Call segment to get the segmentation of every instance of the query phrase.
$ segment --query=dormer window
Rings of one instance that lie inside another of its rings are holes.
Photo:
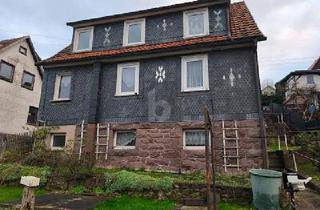
[[[209,24],[208,9],[206,8],[204,9],[189,11],[184,12],[184,38],[187,38],[200,36],[204,36],[209,34]]]
[[[137,19],[139,20],[135,20],[125,21],[124,26],[124,30],[123,45],[126,46],[144,44],[145,42],[145,19]]]
[[[75,31],[74,44],[73,51],[75,52],[88,51],[92,50],[93,34],[93,27],[87,27],[89,28],[84,28],[76,29]]]

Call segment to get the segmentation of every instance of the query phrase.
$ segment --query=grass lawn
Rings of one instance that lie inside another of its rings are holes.
[[[111,200],[109,200],[99,204],[98,205],[95,209],[96,210],[105,210],[103,209],[110,210],[144,210],[142,209],[151,210],[172,210],[174,206],[174,202],[169,201],[165,201],[149,200],[141,198],[131,198],[127,196],[123,196],[121,197],[115,198]]]
[[[298,164],[298,171],[303,173],[305,175],[309,176],[313,178],[313,181],[318,182],[316,183],[320,184],[320,172],[317,167],[312,164],[313,163],[306,163],[304,164]]]
[[[17,200],[21,199],[23,190],[23,188],[19,187],[8,187],[0,186],[0,203],[2,203]],[[42,189],[36,191],[36,195],[42,195],[44,194],[44,190],[40,190]]]
[[[249,206],[243,206],[235,204],[226,203],[222,203],[220,204],[219,205],[219,210],[254,210],[254,208]]]

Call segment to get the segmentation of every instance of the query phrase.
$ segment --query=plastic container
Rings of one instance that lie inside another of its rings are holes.
[[[276,210],[280,209],[280,196],[282,181],[282,173],[277,171],[262,169],[252,169],[251,171],[250,169],[251,180],[253,195],[253,203],[256,208],[260,210]]]

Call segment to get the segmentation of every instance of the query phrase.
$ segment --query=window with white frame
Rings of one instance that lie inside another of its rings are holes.
[[[209,90],[208,60],[208,56],[206,55],[197,55],[195,56],[190,56],[182,57],[182,69],[181,78],[182,92],[200,91]]]
[[[307,77],[307,84],[314,84],[315,83],[314,79],[314,75],[307,75],[306,79]]]
[[[136,132],[134,131],[116,131],[114,137],[114,148],[117,149],[134,149],[136,145]]]
[[[70,75],[64,74],[66,75],[61,74],[63,75],[56,75],[55,88],[54,95],[54,99],[55,101],[64,100],[70,100],[71,90],[71,82],[72,76]]]
[[[184,12],[184,37],[187,38],[191,37],[208,35],[209,33],[209,22],[208,9],[206,8],[204,9],[189,11]]]
[[[88,28],[84,28],[76,29],[75,31],[74,40],[73,51],[76,52],[87,51],[92,50],[93,36],[93,27],[86,27]]]
[[[184,130],[183,135],[183,137],[184,149],[199,150],[203,150],[205,149],[205,145],[206,131],[203,129],[198,129],[196,130]],[[209,137],[210,139],[210,136]]]
[[[120,64],[118,65],[117,74],[117,79],[116,96],[123,96],[134,95],[139,94],[139,63],[128,63],[124,64]]]
[[[140,19],[136,20],[124,21],[124,30],[123,45],[126,46],[144,44],[145,42],[145,19]]]
[[[51,149],[54,150],[63,150],[66,144],[66,135],[65,133],[61,133],[59,134],[52,134],[51,137]]]

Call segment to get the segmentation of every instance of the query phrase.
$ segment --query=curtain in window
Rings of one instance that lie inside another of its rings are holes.
[[[204,15],[202,14],[195,14],[197,15],[193,15],[189,16],[189,31],[190,35],[204,34]]]
[[[78,49],[79,50],[85,49],[89,49],[90,35],[90,31],[86,31],[84,32],[80,32],[79,34]]]
[[[135,146],[136,140],[136,134],[133,132],[118,132],[117,135],[117,142],[116,140],[117,146]]]
[[[60,98],[70,98],[71,81],[71,76],[61,76],[60,88],[59,97]]]
[[[205,131],[186,131],[185,135],[186,141],[186,146],[205,146]]]
[[[135,43],[143,41],[141,39],[141,24],[133,24],[129,26],[128,33],[128,43]]]
[[[203,85],[203,62],[200,60],[201,61],[197,61],[187,62],[187,87],[189,88],[202,87]]]
[[[135,90],[135,68],[133,67],[122,68],[122,76],[121,91],[124,92],[134,92]]]

